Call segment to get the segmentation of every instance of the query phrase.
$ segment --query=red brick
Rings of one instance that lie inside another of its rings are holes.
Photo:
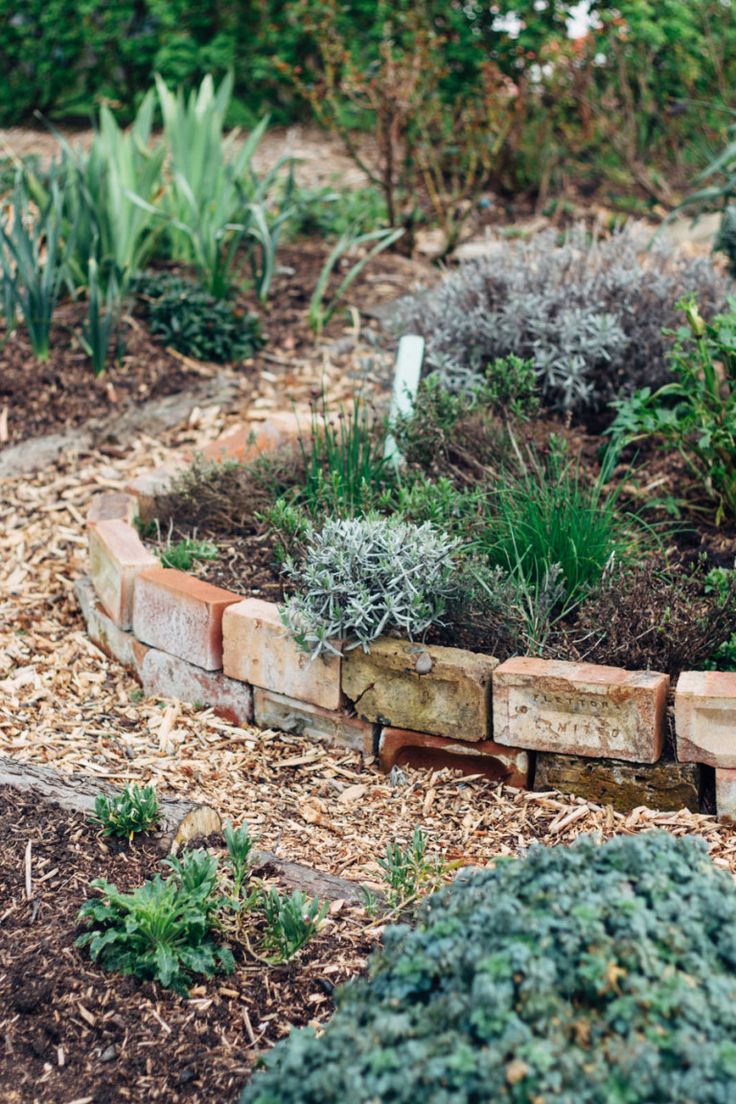
[[[88,529],[88,537],[90,556],[90,573],[95,590],[106,611],[118,627],[129,630],[132,620],[134,582],[140,572],[157,564],[156,558],[146,549],[134,529],[119,518],[99,522]]]
[[[612,667],[520,657],[503,662],[493,673],[493,739],[504,745],[573,755],[600,756],[645,763],[657,762],[663,749],[666,704],[669,681],[668,675],[651,672],[632,672]]]
[[[146,695],[150,697],[166,698],[213,708],[218,715],[238,725],[247,725],[253,720],[253,699],[251,687],[241,682],[228,678],[220,671],[208,671],[185,660],[157,649],[148,648],[139,665],[139,675]]]
[[[367,756],[373,756],[373,738],[374,726],[342,711],[325,709],[261,688],[254,688],[254,712],[256,724],[260,727],[294,733],[312,740],[350,748]]]
[[[465,742],[429,734],[394,728],[383,728],[379,741],[379,762],[382,770],[388,773],[394,765],[407,765],[429,769],[454,768],[465,774],[484,774],[493,781],[502,782],[518,788],[527,788],[529,780],[529,756],[525,751],[500,745],[491,740]]]
[[[309,412],[299,414],[290,412],[285,412],[272,415],[264,421],[229,431],[201,450],[200,455],[205,462],[218,463],[229,461],[240,463],[247,463],[263,453],[273,450],[290,441],[297,441],[300,431],[308,435],[311,419]]]
[[[736,769],[736,673],[710,671],[702,672],[683,672],[678,679],[675,697],[675,722],[678,759],[683,762],[693,762],[720,768]]]
[[[342,698],[340,688],[340,656],[333,656],[312,660],[299,650],[282,624],[277,605],[260,599],[250,598],[228,607],[223,618],[223,663],[225,674],[259,687],[328,709],[340,708]]]
[[[239,601],[239,596],[174,569],[158,567],[143,571],[136,582],[133,615],[133,629],[137,639],[207,670],[219,669],[222,664],[222,619],[225,608]]]
[[[138,513],[138,504],[134,496],[124,492],[107,491],[97,495],[93,498],[87,513],[87,526],[92,525],[104,520],[121,520],[131,525]]]

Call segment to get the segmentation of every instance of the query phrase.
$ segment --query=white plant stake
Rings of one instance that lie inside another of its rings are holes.
[[[391,403],[389,417],[389,425],[393,425],[399,415],[410,415],[413,411],[420,378],[424,351],[424,339],[417,335],[405,335],[400,339],[397,354]],[[384,458],[397,466],[402,458],[393,434],[389,433],[386,438],[384,450]]]

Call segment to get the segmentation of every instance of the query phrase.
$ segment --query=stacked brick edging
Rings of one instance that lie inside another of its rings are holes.
[[[357,648],[309,662],[286,633],[275,604],[233,593],[176,570],[162,568],[142,543],[133,524],[134,516],[150,517],[155,495],[165,489],[177,469],[169,467],[135,479],[124,494],[105,492],[94,500],[87,515],[91,578],[77,583],[77,592],[92,640],[137,675],[147,694],[203,703],[235,722],[293,731],[375,755],[385,770],[404,763],[455,767],[516,786],[529,786],[535,764],[538,783],[572,791],[583,783],[615,804],[617,798],[672,807],[697,808],[700,767],[715,767],[719,817],[736,820],[736,674],[684,672],[675,691],[677,762],[663,760],[669,676],[654,672],[634,672],[596,665],[515,657],[500,665],[495,658],[454,648],[427,646],[390,638],[376,640],[368,655]],[[263,450],[294,441],[310,414],[274,416],[257,429],[231,431],[203,451],[207,462],[246,461]]]

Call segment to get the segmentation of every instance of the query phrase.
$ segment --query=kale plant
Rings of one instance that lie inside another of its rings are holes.
[[[253,354],[262,344],[257,316],[243,311],[222,299],[216,299],[203,287],[168,273],[152,273],[138,279],[135,285],[135,292],[143,308],[151,333],[165,344],[188,356],[201,360],[222,363],[237,361]]]
[[[591,235],[579,225],[560,243],[551,229],[526,241],[500,241],[493,255],[464,264],[436,288],[411,301],[400,314],[400,325],[426,336],[428,364],[452,390],[464,389],[476,383],[488,363],[511,354],[533,360],[546,404],[585,415],[600,414],[611,399],[627,395],[643,385],[656,386],[668,380],[667,354],[671,342],[661,331],[675,323],[675,303],[685,292],[696,292],[707,316],[717,312],[725,300],[725,281],[710,260],[677,254],[663,239],[650,243],[640,228],[627,227],[606,238]]]
[[[433,624],[441,623],[448,601],[456,591],[455,555],[461,543],[434,528],[431,524],[413,525],[398,518],[331,519],[319,530],[309,527],[304,558],[299,563],[288,557],[283,568],[298,591],[282,606],[282,619],[301,649],[315,655],[338,651],[332,641],[344,640],[347,648],[361,646],[368,651],[371,640],[393,631],[411,639],[421,638]]]
[[[497,859],[494,868],[464,871],[420,906],[417,927],[397,926],[386,929],[383,950],[374,955],[370,976],[343,987],[334,1016],[318,1038],[312,1028],[295,1030],[263,1059],[266,1069],[245,1088],[240,1104],[363,1104],[389,1100],[394,1104],[534,1104],[725,1104],[732,1099],[736,1068],[736,892],[731,874],[712,865],[703,840],[648,833],[635,837],[617,837],[602,845],[587,836],[567,848],[534,846],[523,859]]]

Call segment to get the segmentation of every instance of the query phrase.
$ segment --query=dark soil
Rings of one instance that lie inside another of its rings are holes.
[[[107,973],[91,963],[85,952],[73,946],[78,932],[76,917],[93,878],[104,877],[130,890],[162,868],[154,843],[137,842],[130,847],[107,846],[84,819],[7,787],[0,789],[0,1100],[7,1104],[26,1102],[109,1104],[119,1101],[236,1101],[257,1056],[295,1026],[322,1021],[331,1013],[333,986],[365,968],[368,942],[346,909],[336,914],[322,932],[289,965],[266,967],[236,946],[237,971],[194,986],[186,1000],[154,984]],[[26,900],[24,855],[31,842],[33,890],[31,900]]]
[[[146,400],[179,392],[220,369],[218,365],[205,365],[169,352],[153,338],[138,315],[123,325],[125,353],[119,366],[112,365],[97,379],[77,336],[85,315],[85,304],[65,303],[56,310],[49,362],[35,362],[22,324],[0,349],[0,415],[7,406],[8,439],[0,442],[0,448],[33,437],[74,428],[89,420],[117,412]],[[279,250],[278,267],[268,304],[260,303],[250,290],[237,297],[238,305],[259,315],[265,344],[261,353],[231,368],[257,376],[261,369],[286,368],[317,345],[307,323],[306,309],[332,243],[309,239],[283,245]],[[350,290],[349,303],[376,303],[396,297],[409,289],[410,262],[398,256],[383,255],[366,268]],[[339,312],[325,329],[325,339],[339,337],[345,321]],[[338,270],[333,279],[333,286],[343,275]],[[242,278],[245,283],[249,274],[243,269]]]
[[[96,377],[76,334],[85,308],[76,304],[67,304],[57,312],[58,322],[53,326],[50,359],[44,363],[36,362],[22,326],[10,337],[0,352],[0,411],[7,407],[8,444],[49,433],[72,429],[92,419],[122,411],[133,404],[181,391],[202,379],[202,371],[186,364],[153,342],[149,334],[138,323],[124,327],[126,351],[119,366],[112,365],[104,374]]]

